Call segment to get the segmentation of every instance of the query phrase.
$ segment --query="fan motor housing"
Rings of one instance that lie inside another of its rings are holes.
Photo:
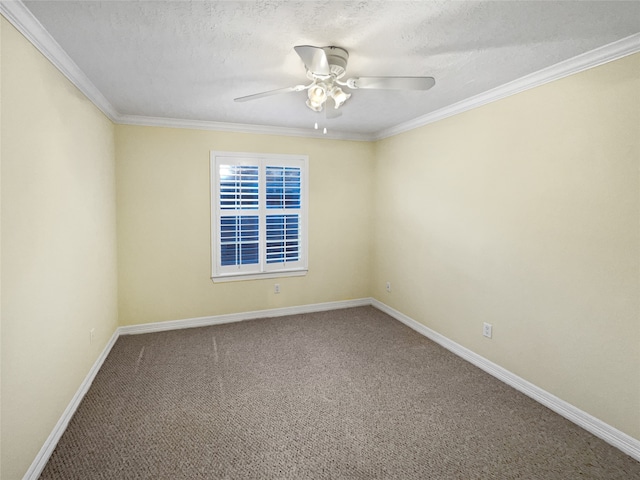
[[[322,48],[326,55],[328,64],[329,64],[331,73],[333,75],[337,78],[341,78],[345,74],[349,55],[347,51],[343,48],[335,46],[322,47]]]

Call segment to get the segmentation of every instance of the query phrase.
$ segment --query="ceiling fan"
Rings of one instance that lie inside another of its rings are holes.
[[[349,89],[389,89],[412,90],[427,90],[435,85],[434,77],[403,77],[399,76],[371,77],[358,77],[350,78],[345,81],[340,80],[345,76],[349,53],[343,48],[335,46],[319,47],[304,45],[293,47],[306,66],[306,76],[312,82],[307,85],[297,85],[235,98],[235,102],[243,102],[278,94],[308,90],[308,97],[306,104],[310,109],[316,112],[322,111],[326,102],[331,101],[334,105],[333,109],[326,109],[327,116],[333,110],[335,116],[339,116],[338,109],[351,97],[351,93],[345,93],[341,87],[345,87]]]

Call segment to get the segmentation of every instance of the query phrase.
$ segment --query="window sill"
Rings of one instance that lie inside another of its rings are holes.
[[[305,276],[309,270],[305,269],[303,270],[294,270],[264,273],[240,274],[235,274],[221,275],[210,278],[215,283],[219,283],[239,281],[265,279],[298,276]]]

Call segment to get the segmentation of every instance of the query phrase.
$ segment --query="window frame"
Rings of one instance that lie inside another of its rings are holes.
[[[210,202],[211,236],[210,240],[211,252],[211,278],[214,283],[223,282],[306,275],[308,271],[308,156],[304,155],[272,154],[222,151],[210,151]],[[259,216],[259,256],[257,264],[223,266],[221,260],[221,235],[220,218],[232,213],[236,216],[255,215]],[[220,205],[220,194],[221,186],[219,165],[224,165],[226,161],[233,165],[258,166],[259,173],[258,204],[258,209],[223,209]],[[266,248],[267,244],[266,227],[268,215],[286,215],[295,212],[299,214],[298,231],[299,259],[294,262],[283,262],[267,263]],[[300,167],[300,209],[267,209],[266,188],[266,168],[268,167]]]

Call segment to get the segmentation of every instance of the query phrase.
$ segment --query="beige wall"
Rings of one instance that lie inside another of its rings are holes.
[[[24,38],[0,16],[2,43],[1,207],[2,259],[1,283],[2,345],[1,350],[2,386],[1,397],[2,479],[13,480],[23,476],[117,326],[116,242],[115,231],[115,174],[113,125]],[[88,331],[95,327],[95,341],[90,344]]]
[[[640,235],[639,168],[640,150],[640,55],[634,55],[377,143],[375,169],[375,230],[373,296],[442,334],[619,429],[640,440]],[[493,323],[493,340],[482,338],[482,322]],[[384,291],[385,281],[392,281],[393,293]]]
[[[639,194],[640,56],[629,57],[377,143],[339,141],[177,129],[113,125],[2,18],[1,111],[1,316],[2,479],[21,478],[118,324],[126,325],[376,296],[381,301],[640,440],[640,207]],[[310,269],[308,276],[212,284],[210,273],[209,150],[304,154],[310,158]],[[484,320],[494,325],[494,339],[487,340],[480,335]],[[89,345],[90,328],[96,328],[96,341]],[[393,292],[384,291],[385,281],[392,282]],[[281,294],[272,293],[275,282],[281,285]]]
[[[146,127],[116,126],[119,305],[120,324],[126,325],[301,305],[358,298],[369,296],[372,186],[372,163],[373,147],[372,143]],[[309,272],[306,276],[213,284],[211,280],[209,159],[211,150],[309,155]],[[280,283],[282,293],[274,294],[274,283]]]

